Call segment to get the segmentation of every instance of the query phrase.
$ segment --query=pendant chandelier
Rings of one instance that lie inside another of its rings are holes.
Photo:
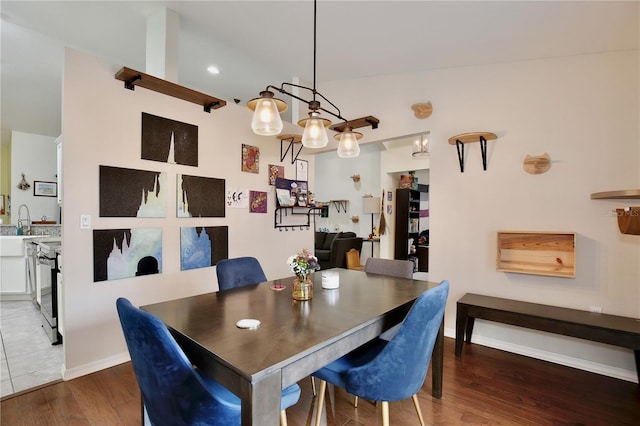
[[[360,149],[357,141],[363,137],[363,133],[353,132],[354,128],[370,126],[374,129],[378,128],[379,121],[376,117],[369,116],[349,121],[342,116],[339,108],[324,96],[316,90],[316,38],[317,2],[314,0],[313,73],[313,88],[285,82],[278,87],[270,85],[255,98],[247,102],[247,107],[254,112],[251,124],[252,129],[256,134],[266,136],[279,135],[283,128],[283,124],[279,113],[286,111],[288,107],[285,101],[275,98],[274,91],[284,94],[307,104],[309,109],[308,117],[298,121],[298,125],[304,128],[302,139],[302,146],[309,148],[323,148],[327,146],[329,140],[326,128],[339,132],[334,138],[339,139],[338,156],[346,158],[359,156]],[[285,86],[306,90],[311,93],[311,101],[288,91]],[[321,116],[323,112],[336,118],[342,122],[332,126],[330,120]],[[329,109],[322,107],[319,98],[330,105]]]
[[[412,150],[412,158],[426,158],[430,156],[430,131],[428,131],[418,137],[413,141]]]

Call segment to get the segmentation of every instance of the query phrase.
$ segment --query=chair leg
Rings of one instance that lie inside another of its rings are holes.
[[[323,406],[324,402],[326,387],[326,381],[322,380],[320,380],[320,382],[318,394],[318,398],[316,416],[316,421],[315,426],[320,426],[320,423]]]
[[[317,395],[316,390],[315,379],[312,375],[311,377],[311,382],[313,397],[316,397]]]
[[[354,408],[357,408],[358,406],[358,402],[359,398],[358,396],[354,396]]]
[[[423,415],[422,417],[421,409],[419,403],[417,394],[414,394],[412,397],[413,402],[418,416],[419,417],[420,425],[422,426],[426,425],[424,423]]]
[[[287,426],[287,419],[286,412],[285,410],[281,410],[280,415],[280,426]]]
[[[389,402],[387,401],[382,401],[382,425],[385,426],[389,426]]]

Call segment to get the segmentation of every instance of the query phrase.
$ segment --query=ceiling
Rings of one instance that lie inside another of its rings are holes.
[[[295,77],[307,82],[313,82],[313,4],[310,0],[280,1],[2,1],[0,5],[1,18],[1,128],[54,136],[61,133],[61,94],[64,47],[68,46],[134,69],[145,71],[146,17],[168,7],[180,16],[178,84],[233,102],[237,98],[244,104],[269,84],[278,85]],[[319,0],[317,7],[317,85],[320,90],[323,82],[387,74],[623,50],[638,49],[640,37],[640,2],[590,1],[341,1]],[[214,64],[221,70],[220,75],[211,75],[205,69]]]

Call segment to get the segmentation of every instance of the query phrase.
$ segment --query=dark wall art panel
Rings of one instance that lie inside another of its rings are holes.
[[[142,112],[142,130],[141,159],[192,166],[198,166],[198,126],[180,122],[146,113]]]
[[[181,270],[187,270],[208,267],[216,265],[218,261],[228,258],[228,226],[218,226],[214,227],[181,227]]]
[[[146,171],[100,165],[99,170],[99,217],[166,217],[166,172]]]
[[[223,179],[193,176],[177,174],[177,217],[225,217],[225,180]]]
[[[162,272],[162,228],[134,228],[132,229],[93,230],[94,278],[94,282],[113,280],[158,273]]]

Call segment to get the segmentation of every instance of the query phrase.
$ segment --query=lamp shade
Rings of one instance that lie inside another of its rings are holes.
[[[358,140],[362,137],[362,133],[356,132],[352,132],[350,128],[348,128],[339,135],[339,144],[337,149],[337,153],[339,157],[344,158],[351,158],[359,156],[360,150]]]
[[[252,129],[256,134],[266,136],[277,135],[283,130],[283,124],[275,100],[272,98],[260,98],[257,102],[251,124]]]
[[[308,114],[310,118],[306,119],[305,128],[302,137],[302,145],[308,148],[324,148],[328,143],[328,136],[325,128],[327,121],[330,126],[331,122],[328,120],[321,118],[319,113],[314,111]]]
[[[363,214],[378,214],[380,211],[381,201],[380,197],[363,197]]]

